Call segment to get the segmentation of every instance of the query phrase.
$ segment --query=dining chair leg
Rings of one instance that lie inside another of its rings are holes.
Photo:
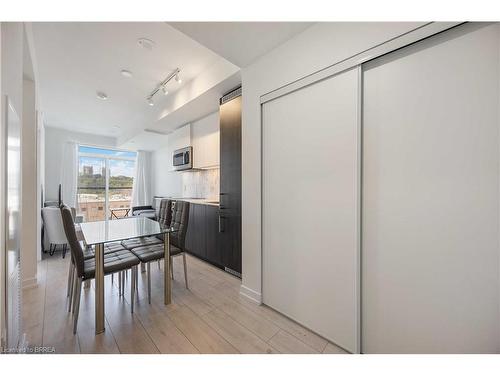
[[[174,280],[173,267],[172,259],[174,258],[170,257],[170,271],[172,280]]]
[[[188,284],[187,271],[187,267],[186,256],[185,252],[182,253],[183,259],[184,273],[186,289],[189,289]]]
[[[122,271],[118,272],[118,276],[119,292],[119,296],[123,295],[122,294],[122,272],[120,272]]]
[[[143,263],[142,262],[140,266],[141,270],[141,273],[144,273],[145,271],[145,264]]]
[[[157,261],[158,267],[158,269],[161,269],[161,264],[160,260]]]
[[[135,275],[137,272],[137,266],[135,266],[131,268],[131,280],[130,278],[131,285],[131,312],[133,315],[134,309],[135,295],[136,279]]]
[[[126,271],[122,271],[122,295],[124,298],[125,294],[126,277]]]
[[[64,259],[66,254],[67,248],[67,244],[63,244],[63,248],[62,257]]]
[[[114,284],[114,273],[112,273],[111,276],[111,283]]]
[[[81,279],[78,277],[76,271],[75,273],[73,285],[73,297],[72,308],[71,310],[74,316],[75,310],[75,306],[78,293],[78,282],[80,279],[80,286],[81,284]]]
[[[82,285],[82,280],[83,279],[79,278],[76,281],[76,285],[75,296],[76,296],[74,304],[74,311],[75,309],[74,318],[74,324],[73,333],[76,334],[79,314],[80,301]]]
[[[72,312],[72,308],[73,304],[75,291],[76,285],[76,280],[77,276],[76,267],[73,272],[73,274],[71,284],[69,300],[68,307],[68,312]]]
[[[74,273],[74,268],[72,262],[70,262],[68,273],[68,278],[67,293],[67,297],[71,296],[70,295],[72,284],[71,286],[72,282]]]
[[[147,278],[148,296],[148,303],[151,304],[151,276],[150,263],[149,261],[146,265],[147,269]]]
[[[136,295],[137,297],[139,296],[138,283],[138,276],[139,278],[138,273],[139,275],[138,270],[138,269],[136,266],[135,277],[136,281],[135,282]]]

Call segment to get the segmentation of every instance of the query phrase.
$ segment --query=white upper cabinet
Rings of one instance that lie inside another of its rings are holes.
[[[172,151],[186,147],[191,146],[191,124],[187,124],[179,128],[169,135],[169,145]]]
[[[193,168],[207,168],[216,167],[220,165],[219,152],[219,112],[217,111],[201,119],[196,121],[191,124],[191,144],[193,148]]]

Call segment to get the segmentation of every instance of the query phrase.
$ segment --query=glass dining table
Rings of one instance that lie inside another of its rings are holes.
[[[136,238],[159,235],[163,235],[164,253],[164,304],[167,305],[171,303],[171,295],[170,254],[170,234],[176,231],[172,228],[162,226],[156,221],[143,217],[132,217],[116,220],[110,220],[80,223],[84,243],[89,246],[94,246],[95,260],[95,334],[103,333],[105,329],[104,279],[104,245],[107,243]]]

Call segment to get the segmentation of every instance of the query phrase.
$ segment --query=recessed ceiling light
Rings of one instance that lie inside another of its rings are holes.
[[[137,41],[138,45],[143,48],[151,51],[152,50],[155,43],[151,40],[146,38],[139,38]]]
[[[97,92],[96,93],[97,97],[102,100],[107,100],[108,98],[107,94],[103,92],[99,91]]]
[[[131,71],[124,69],[123,68],[120,72],[124,77],[131,78],[133,75]]]

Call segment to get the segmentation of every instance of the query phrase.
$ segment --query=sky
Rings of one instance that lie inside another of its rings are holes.
[[[134,177],[135,161],[127,160],[120,160],[110,159],[109,163],[110,173],[111,176],[116,176],[121,175],[123,176]],[[79,168],[79,172],[83,174],[83,166],[93,166],[93,174],[100,174],[102,169],[105,165],[104,159],[85,156],[80,156]],[[136,152],[121,151],[102,149],[80,146],[80,152],[113,156],[136,157]]]

